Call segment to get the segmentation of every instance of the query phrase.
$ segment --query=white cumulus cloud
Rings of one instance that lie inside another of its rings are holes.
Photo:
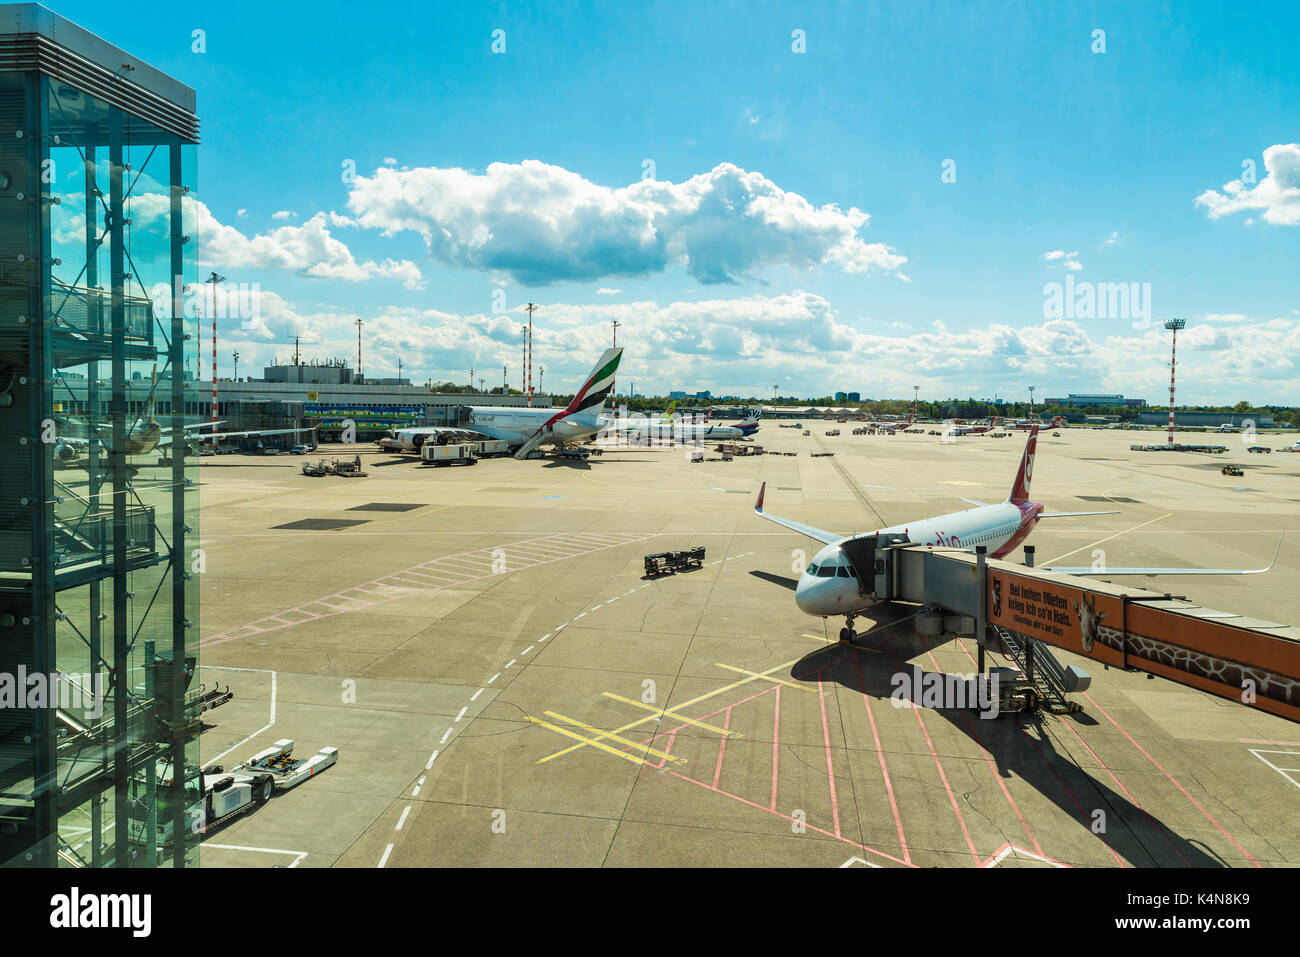
[[[1223,184],[1223,193],[1209,188],[1195,198],[1194,205],[1205,207],[1211,220],[1235,213],[1250,210],[1262,210],[1260,217],[1264,222],[1276,225],[1300,225],[1300,143],[1273,145],[1263,151],[1266,176],[1254,185],[1241,178]]]
[[[420,288],[423,280],[419,266],[408,260],[358,261],[347,245],[331,234],[329,223],[345,218],[319,212],[299,225],[287,225],[250,237],[230,225],[221,223],[202,201],[185,197],[186,221],[192,223],[198,245],[196,257],[199,265],[231,269],[254,268],[281,269],[309,277],[357,282],[375,278],[387,278],[401,281],[406,288]],[[133,217],[140,223],[168,215],[168,200],[164,194],[143,194],[132,203]]]
[[[768,267],[829,265],[850,273],[897,270],[907,259],[883,243],[867,243],[859,234],[871,217],[855,207],[844,210],[832,203],[816,206],[800,195],[783,190],[762,175],[725,163],[681,183],[644,180],[619,188],[604,187],[560,167],[528,159],[519,164],[493,163],[481,174],[458,168],[381,169],[353,181],[347,205],[359,226],[382,229],[386,235],[408,230],[423,236],[432,257],[450,265],[507,273],[520,282],[537,285],[560,281],[655,274],[679,263],[702,284],[731,283],[752,278]]]

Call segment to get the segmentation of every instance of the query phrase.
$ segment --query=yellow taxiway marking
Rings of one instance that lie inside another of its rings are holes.
[[[677,757],[631,740],[614,733],[602,731],[581,721],[552,711],[545,711],[547,716],[569,723],[598,736],[615,741],[627,747],[632,747],[675,764],[685,764],[685,759]]]
[[[604,744],[597,740],[593,740],[566,729],[534,717],[528,716],[529,721],[576,740],[585,745],[590,745],[637,765],[645,765],[646,761]],[[579,746],[574,746],[571,750]]]
[[[1044,565],[1052,565],[1071,555],[1086,549],[1091,549],[1110,540],[1171,516],[1174,513],[1165,513],[1156,517],[1138,524],[1062,554],[1048,561],[1038,563]]]
[[[701,721],[695,720],[668,710],[659,709],[647,704],[623,697],[606,691],[604,696],[654,713],[659,716],[670,717],[721,735],[731,737],[742,737],[739,733],[711,725]]]
[[[738,673],[748,675],[755,679],[759,678],[799,690],[817,694],[818,692],[814,689],[778,678],[773,677],[767,673],[760,674],[736,667],[720,663],[715,663],[715,666]]]
[[[797,663],[802,658],[796,658],[773,667],[765,672],[735,681],[706,693],[674,707],[674,711],[688,707],[747,684],[760,678]],[[540,764],[574,751],[587,744],[600,746],[598,741],[589,740],[575,734],[563,731],[570,736],[578,739],[582,742],[539,759],[536,763]],[[650,715],[603,734],[626,732],[656,719],[657,715]],[[624,757],[629,757],[621,752],[614,751]]]

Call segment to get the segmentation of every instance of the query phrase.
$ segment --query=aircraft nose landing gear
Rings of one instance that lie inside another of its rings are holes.
[[[839,636],[839,640],[841,644],[851,644],[857,637],[853,627],[854,618],[856,617],[854,613],[850,613],[846,615],[846,627],[841,629]]]

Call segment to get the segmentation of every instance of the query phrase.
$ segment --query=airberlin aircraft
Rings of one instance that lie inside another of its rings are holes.
[[[1033,425],[1010,494],[1004,502],[995,505],[962,498],[974,508],[864,533],[897,541],[972,550],[983,544],[992,558],[1002,558],[1019,546],[1041,519],[1118,513],[1114,511],[1046,512],[1042,504],[1029,499],[1039,425]],[[764,512],[765,482],[754,507],[757,515],[826,544],[815,556],[796,584],[795,598],[797,606],[807,614],[824,618],[846,615],[846,626],[840,633],[841,640],[851,642],[856,637],[853,627],[854,617],[868,610],[876,601],[861,593],[857,573],[841,546],[848,540],[859,536],[826,531]],[[1084,576],[1151,575],[1243,575],[1267,572],[1274,562],[1261,569],[1141,568],[1039,566],[1060,573]]]

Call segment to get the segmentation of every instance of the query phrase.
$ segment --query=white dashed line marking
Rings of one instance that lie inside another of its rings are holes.
[[[411,805],[407,805],[404,809],[396,825],[395,830],[401,830],[411,809]]]
[[[471,697],[470,701],[473,702],[482,694],[485,689],[480,687]]]
[[[551,634],[547,634],[539,640],[543,642],[547,640],[551,637]]]
[[[500,677],[500,673],[496,673],[488,680],[487,684],[492,684],[496,679]]]
[[[620,595],[609,598],[606,604],[619,600]]]
[[[426,765],[426,770],[430,770],[436,758],[440,752],[439,750],[434,750],[431,755]]]
[[[599,610],[602,606],[603,608],[603,603],[600,605],[595,606],[590,610],[592,611]]]
[[[427,775],[421,775],[413,789],[412,796],[418,796],[419,793],[426,779]]]
[[[529,645],[520,655],[525,655],[531,652],[535,646]]]
[[[573,620],[577,620],[582,618],[586,616],[587,612],[583,612],[583,613],[576,615]]]
[[[440,741],[440,744],[445,744],[452,732],[452,729],[448,728],[445,732]]]
[[[455,719],[455,722],[460,722],[468,710],[467,706],[463,706],[458,714]]]
[[[391,842],[387,846],[377,866],[379,868],[384,868],[394,846]]]
[[[517,659],[511,659],[504,667],[505,670],[507,670],[516,663]]]

